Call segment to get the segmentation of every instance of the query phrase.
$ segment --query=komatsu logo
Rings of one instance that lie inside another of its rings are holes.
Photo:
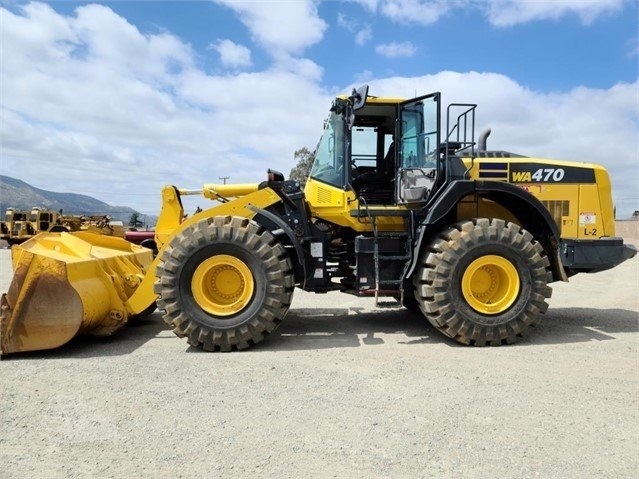
[[[510,181],[513,183],[594,183],[595,179],[594,170],[590,168],[583,168],[567,166],[563,167],[548,167],[545,165],[537,163],[514,163],[510,165]]]

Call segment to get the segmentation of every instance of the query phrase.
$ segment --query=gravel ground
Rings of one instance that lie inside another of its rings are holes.
[[[268,477],[411,478],[418,477],[511,478],[631,478],[639,474],[639,369],[638,365],[639,257],[611,271],[574,277],[569,284],[555,284],[550,310],[526,340],[509,347],[473,348],[458,346],[435,331],[425,320],[401,310],[373,310],[372,301],[338,294],[314,295],[297,291],[292,309],[278,332],[248,352],[209,355],[191,348],[165,327],[158,312],[110,340],[79,339],[55,351],[16,355],[0,362],[0,478],[106,477]],[[0,290],[6,291],[11,275],[8,250],[0,250]]]

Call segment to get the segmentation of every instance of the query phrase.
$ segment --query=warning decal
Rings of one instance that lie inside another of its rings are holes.
[[[579,224],[580,226],[596,224],[596,213],[585,212],[579,214]]]

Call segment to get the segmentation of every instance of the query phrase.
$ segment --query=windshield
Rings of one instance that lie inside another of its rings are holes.
[[[335,186],[342,187],[345,185],[344,173],[345,153],[345,143],[344,139],[345,131],[345,124],[341,114],[332,111],[325,123],[324,131],[316,150],[314,163],[310,175],[312,178]]]

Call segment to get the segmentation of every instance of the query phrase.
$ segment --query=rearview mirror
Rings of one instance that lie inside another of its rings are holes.
[[[351,102],[353,111],[360,109],[365,106],[369,88],[367,84],[357,89],[354,89],[349,99]]]

